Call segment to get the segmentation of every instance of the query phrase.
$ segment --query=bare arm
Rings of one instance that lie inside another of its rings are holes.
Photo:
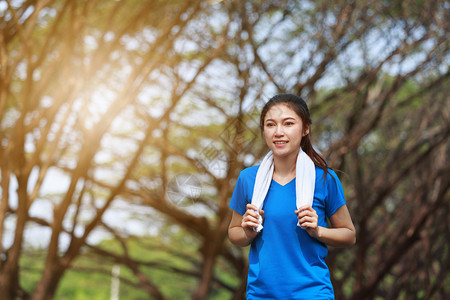
[[[246,213],[243,216],[233,210],[232,218],[228,230],[228,234],[229,238],[232,243],[241,247],[248,246],[253,240],[257,236],[258,232],[254,231],[252,228],[256,228],[258,225],[258,216],[255,211],[257,209],[255,205],[248,204]],[[264,211],[259,209],[259,212],[262,217],[264,216]]]
[[[331,246],[338,247],[349,247],[356,243],[356,231],[350,216],[347,206],[343,204],[330,218],[332,228],[329,228],[318,226],[318,217],[315,211],[311,206],[303,207],[296,211],[295,211],[302,227],[306,229],[309,235],[316,238],[322,242]]]

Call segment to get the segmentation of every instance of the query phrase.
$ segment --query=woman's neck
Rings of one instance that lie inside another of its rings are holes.
[[[273,179],[279,183],[284,185],[284,184],[289,182],[294,178],[296,177],[296,163],[297,157],[295,156],[293,157],[274,157],[274,166]]]

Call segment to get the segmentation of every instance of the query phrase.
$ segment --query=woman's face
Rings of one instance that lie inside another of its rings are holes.
[[[278,104],[271,107],[264,118],[264,129],[263,129],[265,140],[270,150],[272,150],[274,156],[276,156],[280,158],[298,154],[302,137],[310,132],[308,127],[304,129],[302,119],[288,106],[284,104]]]

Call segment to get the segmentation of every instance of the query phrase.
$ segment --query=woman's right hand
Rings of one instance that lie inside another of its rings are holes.
[[[258,227],[259,223],[259,215],[262,216],[261,217],[263,221],[264,219],[264,211],[260,209],[258,215],[257,213],[258,209],[255,205],[251,204],[247,204],[246,208],[248,209],[246,211],[242,218],[241,226],[244,230],[245,233],[249,239],[251,239],[255,238],[258,233],[255,229]]]
[[[259,224],[257,211],[257,207],[251,204],[247,204],[246,208],[246,212],[242,216],[239,212],[233,211],[232,216],[228,230],[228,235],[231,242],[236,245],[243,247],[248,246],[259,233],[255,230]],[[263,220],[264,214],[264,210],[258,210]]]

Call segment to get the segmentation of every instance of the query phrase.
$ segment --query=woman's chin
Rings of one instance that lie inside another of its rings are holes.
[[[279,158],[287,158],[291,156],[295,156],[295,158],[298,154],[298,150],[295,151],[290,149],[272,149],[273,156]]]

